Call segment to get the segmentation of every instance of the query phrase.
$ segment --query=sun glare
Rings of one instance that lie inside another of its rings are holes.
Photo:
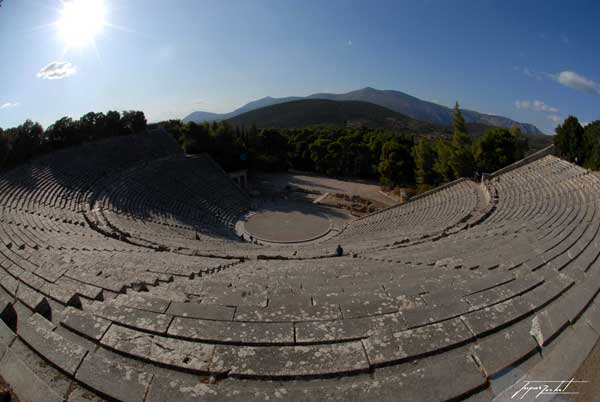
[[[103,0],[64,0],[60,19],[57,24],[60,33],[65,43],[69,47],[83,47],[93,43],[94,39],[102,30],[105,24],[105,5]]]

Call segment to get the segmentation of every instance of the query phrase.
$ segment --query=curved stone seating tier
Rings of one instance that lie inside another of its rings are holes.
[[[303,401],[490,400],[510,391],[506,375],[518,381],[518,373],[545,373],[549,366],[568,379],[596,343],[600,332],[600,267],[600,180],[582,169],[549,155],[501,174],[481,185],[463,179],[401,206],[390,208],[349,223],[339,234],[320,243],[288,246],[262,246],[236,241],[231,227],[250,201],[207,156],[184,157],[164,132],[144,135],[123,137],[56,152],[0,176],[0,375],[23,401],[253,401],[276,400]],[[353,255],[329,259],[338,242]]]

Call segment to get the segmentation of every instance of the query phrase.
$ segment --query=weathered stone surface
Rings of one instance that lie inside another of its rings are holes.
[[[49,385],[44,382],[31,371],[12,351],[8,350],[0,362],[0,375],[11,387],[21,400],[29,402],[62,402],[63,398],[52,389]]]
[[[68,402],[106,402],[105,399],[98,396],[93,392],[79,386],[74,386],[74,388],[69,395]]]
[[[471,306],[467,303],[463,301],[457,301],[455,302],[449,302],[448,304],[436,306],[422,306],[403,311],[403,317],[406,322],[408,328],[420,326],[445,320],[459,316],[468,312],[471,310]]]
[[[10,275],[9,274],[5,274],[0,282],[0,286],[2,286],[10,295],[14,296],[16,295],[19,284],[19,282]]]
[[[479,309],[508,300],[536,287],[543,283],[543,279],[535,275],[531,275],[526,277],[517,279],[481,292],[470,295],[466,299],[473,307],[475,309]]]
[[[14,302],[12,299],[10,300],[0,296],[0,319],[4,321],[8,325],[12,327],[16,327],[17,315],[14,306]]]
[[[14,332],[3,322],[5,321],[0,320],[0,345],[2,345],[6,347],[10,346],[12,342],[16,336]]]
[[[473,351],[488,376],[492,376],[531,354],[536,352],[538,346],[531,332],[531,320],[525,320],[520,323],[504,330],[481,339],[476,342],[473,347]]]
[[[354,393],[358,394],[356,400],[365,401],[396,401],[401,396],[401,400],[412,401],[439,401],[462,400],[461,396],[486,386],[486,379],[470,356],[463,354],[451,357],[442,355],[423,360],[414,365],[409,363],[403,365],[386,367],[376,370],[373,382],[365,384],[359,388],[351,387],[346,391],[350,401]]]
[[[62,325],[75,331],[87,337],[97,341],[100,340],[110,325],[111,321],[95,316],[89,312],[79,310],[72,307],[68,307],[62,312],[60,321]]]
[[[64,371],[72,375],[74,374],[81,361],[86,354],[86,350],[64,338],[53,331],[54,325],[46,320],[38,314],[35,314],[26,321],[20,323],[18,334],[28,345],[34,349],[47,360]]]
[[[77,373],[75,378],[98,392],[120,401],[127,402],[143,402],[146,394],[147,389],[152,379],[152,374],[141,371],[128,366],[121,365],[94,354],[89,354],[83,361]]]
[[[63,304],[77,307],[81,307],[81,302],[77,293],[67,288],[55,284],[53,283],[47,282],[40,288],[40,292],[57,301]]]
[[[56,281],[56,285],[64,288],[71,289],[75,290],[78,294],[89,299],[96,300],[102,300],[103,291],[101,288],[97,287],[63,276]]]
[[[340,308],[342,312],[343,318],[348,319],[365,317],[393,313],[398,312],[398,308],[395,303],[393,303],[388,300],[352,300],[351,298],[345,302],[340,304]]]
[[[226,392],[223,387],[202,383],[197,379],[192,381],[160,376],[155,376],[148,392],[147,402],[171,402],[222,401],[226,399],[221,394]],[[240,399],[239,400],[249,401],[252,399]],[[238,393],[237,397],[241,397]]]
[[[236,311],[235,321],[264,322],[287,322],[310,321],[333,320],[342,318],[339,306],[333,305],[321,305],[309,307],[295,306],[296,307],[261,308],[250,306],[239,306]]]
[[[170,315],[156,313],[124,307],[110,303],[105,303],[94,308],[92,312],[97,316],[128,326],[156,333],[166,333],[168,327],[172,319]]]
[[[26,305],[30,309],[43,315],[45,315],[49,312],[50,308],[48,303],[46,299],[43,295],[36,291],[21,283],[16,294],[17,299]]]
[[[363,340],[363,343],[371,364],[378,365],[402,361],[435,352],[439,353],[450,347],[455,347],[471,340],[473,336],[466,327],[460,318],[390,334],[375,335]]]
[[[464,320],[467,325],[476,336],[480,337],[485,335],[524,316],[530,312],[531,308],[524,302],[516,298],[484,309],[468,313],[463,316]]]
[[[183,317],[205,319],[211,320],[230,321],[232,320],[235,312],[235,308],[231,307],[216,305],[193,303],[172,302],[166,312],[168,314]]]
[[[187,318],[175,317],[168,330],[168,334],[172,336],[201,341],[221,342],[247,344],[294,344],[294,326],[292,323],[242,322],[215,321]]]
[[[565,307],[561,300],[557,300],[535,314],[532,318],[526,320],[529,324],[530,328],[529,332],[541,347],[549,343],[565,326],[569,324],[569,318],[565,311]]]
[[[264,347],[230,346],[216,346],[210,368],[211,372],[227,372],[231,375],[238,376],[258,376],[279,377],[316,376],[332,374],[340,374],[368,370],[369,364],[360,341],[325,345]]]
[[[60,370],[46,360],[36,351],[29,346],[22,340],[20,338],[16,338],[11,345],[10,349],[35,375],[58,394],[62,397],[63,396],[67,395],[71,382],[70,378]]]
[[[124,295],[120,295],[115,299],[115,303],[128,307],[143,310],[159,313],[165,313],[171,302],[170,301],[154,297],[150,297],[133,292]]]
[[[573,280],[561,274],[547,280],[541,285],[523,294],[520,298],[524,301],[533,309],[540,308],[558,297],[569,288],[573,284]]]
[[[312,306],[312,298],[308,295],[303,295],[294,294],[290,295],[270,295],[268,298],[268,306],[271,307],[300,306]]]
[[[192,342],[143,333],[113,324],[102,338],[101,343],[120,352],[169,366],[200,372],[207,372],[210,360],[214,347],[213,345]]]
[[[34,273],[39,276],[50,282],[56,282],[68,269],[63,265],[57,265],[49,263],[43,263]]]
[[[386,314],[379,316],[343,320],[300,322],[295,324],[296,336],[296,342],[301,343],[316,343],[359,339],[380,333],[389,333],[401,331],[407,328],[403,315],[399,313],[393,314]]]

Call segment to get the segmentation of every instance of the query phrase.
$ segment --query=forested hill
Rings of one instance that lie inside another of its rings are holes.
[[[318,99],[302,99],[255,109],[226,120],[230,125],[248,128],[255,124],[259,128],[301,128],[313,126],[381,128],[390,131],[405,133],[409,132],[432,139],[441,137],[449,140],[452,136],[451,128],[417,120],[378,105],[367,102],[357,101],[337,101]],[[524,134],[528,140],[532,151],[540,149],[552,143],[551,137],[543,134]],[[481,137],[486,129],[492,128],[492,126],[474,123],[475,124],[467,124],[468,132],[474,140]]]
[[[342,94],[324,93],[318,93],[303,97],[296,97],[274,98],[268,96],[251,102],[231,112],[222,114],[199,111],[192,113],[184,118],[183,122],[193,121],[197,123],[208,121],[216,121],[227,120],[252,110],[303,99],[316,99],[338,101],[358,101],[372,103],[408,117],[433,124],[448,127],[452,126],[452,109],[436,103],[425,101],[405,93],[393,90],[381,90],[368,87]],[[542,134],[534,125],[518,122],[502,116],[481,113],[471,110],[463,110],[465,122],[470,124],[509,128],[517,127],[525,134]]]
[[[337,101],[317,99],[305,99],[278,104],[257,109],[239,115],[227,120],[231,125],[249,127],[254,124],[259,128],[299,128],[312,126],[355,127],[383,128],[398,131],[420,133],[445,133],[448,129],[426,122],[416,120],[386,108],[371,103],[359,101]]]

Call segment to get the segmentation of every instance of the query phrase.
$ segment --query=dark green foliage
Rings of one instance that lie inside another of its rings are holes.
[[[503,128],[486,129],[484,136],[480,138],[475,147],[475,155],[479,170],[484,173],[490,173],[500,169],[516,161],[522,157],[527,150],[527,142],[521,134],[519,130],[513,131]]]
[[[415,180],[414,173],[415,169],[414,160],[412,156],[412,150],[414,146],[414,136],[410,135],[402,135],[388,141],[383,144],[379,166],[380,179],[382,183],[387,186],[396,185],[408,186],[414,184]]]
[[[584,129],[584,140],[585,156],[584,167],[595,170],[600,170],[600,121],[594,121],[586,126]]]
[[[474,170],[474,162],[471,139],[468,135],[466,125],[464,119],[460,110],[458,102],[456,102],[453,117],[453,126],[454,130],[448,164],[452,170],[454,177],[472,177]]]
[[[25,123],[15,128],[7,129],[4,134],[8,143],[9,151],[5,161],[5,166],[13,166],[27,160],[36,155],[42,150],[43,144],[43,137],[44,131],[42,127],[39,123],[35,123],[28,119]]]
[[[71,145],[77,144],[82,141],[82,137],[78,136],[81,132],[78,122],[74,122],[70,117],[63,117],[47,128],[45,132],[46,142],[51,149],[59,149]]]
[[[146,127],[146,120],[143,112],[135,111],[124,112],[122,118],[119,112],[109,110],[108,114],[89,112],[78,120],[74,120],[68,117],[64,117],[58,120],[44,131],[42,126],[29,120],[17,127],[4,130],[0,129],[0,168],[6,168],[11,167],[47,152],[102,138],[144,131]]]
[[[429,141],[425,140],[421,140],[414,148],[415,174],[415,178],[417,186],[417,190],[420,192],[426,191],[436,186],[439,181],[439,177],[434,170],[434,165],[436,161],[437,157],[433,144]]]
[[[447,182],[451,181],[455,179],[454,172],[452,168],[450,163],[452,156],[452,149],[451,144],[441,139],[436,142],[435,147],[436,155],[437,157],[433,165],[433,170],[436,175],[440,177],[442,181]]]
[[[4,135],[4,131],[0,127],[0,167],[3,166],[9,153],[9,146],[8,139],[6,135]]]
[[[466,134],[467,132],[466,124],[463,116],[460,110],[459,104],[457,100],[454,107],[453,116],[453,130],[454,134],[458,133],[462,133]]]
[[[271,171],[291,169],[316,172],[332,176],[371,179],[378,179],[387,186],[418,186],[419,192],[461,176],[470,176],[475,165],[486,171],[493,171],[525,155],[527,141],[518,130],[495,129],[486,131],[474,148],[457,104],[452,142],[436,136],[419,136],[418,145],[412,130],[402,131],[396,118],[393,128],[373,127],[363,124],[348,124],[347,116],[360,112],[352,102],[342,104],[338,117],[346,123],[337,126],[319,125],[296,128],[258,128],[254,125],[234,125],[229,121],[184,124],[177,120],[170,120],[152,125],[166,130],[178,141],[185,152],[190,154],[209,153],[225,170],[252,169]],[[93,140],[139,132],[146,129],[146,120],[143,112],[129,111],[122,112],[110,111],[105,114],[91,112],[76,120],[66,117],[59,119],[45,131],[40,125],[29,120],[19,127],[0,131],[0,167],[10,167],[46,152]],[[599,124],[597,121],[586,130],[585,140],[590,152],[586,157],[593,164],[598,164],[600,145]],[[387,122],[387,111],[382,115]],[[413,132],[421,133],[417,126]]]
[[[554,143],[560,156],[569,161],[573,162],[577,162],[581,164],[585,162],[586,151],[584,149],[584,130],[576,117],[570,116],[564,122],[556,128],[556,134],[554,137]]]
[[[122,131],[124,135],[131,134],[135,134],[140,132],[146,129],[147,122],[144,113],[140,111],[124,111],[122,114],[121,121]]]

